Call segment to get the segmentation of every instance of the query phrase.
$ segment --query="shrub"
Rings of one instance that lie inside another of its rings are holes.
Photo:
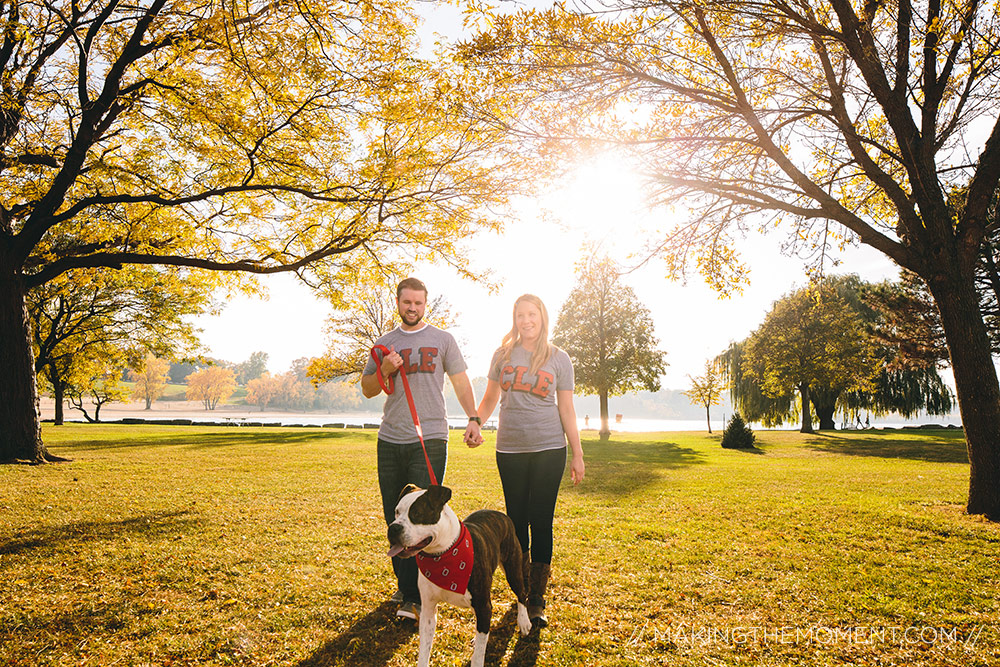
[[[722,448],[737,449],[750,449],[754,448],[755,436],[752,430],[746,423],[738,412],[735,412],[724,430],[721,442]]]

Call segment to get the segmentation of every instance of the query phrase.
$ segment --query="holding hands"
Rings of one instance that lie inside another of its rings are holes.
[[[463,442],[471,448],[477,447],[483,443],[484,439],[481,432],[481,426],[478,418],[470,418],[468,425],[463,438]]]

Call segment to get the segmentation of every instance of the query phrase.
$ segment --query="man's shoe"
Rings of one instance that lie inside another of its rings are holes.
[[[411,619],[415,621],[419,620],[419,618],[421,607],[419,603],[407,602],[403,602],[397,611],[395,616],[399,617]]]
[[[405,600],[402,591],[399,589],[397,589],[390,599],[390,602],[397,603],[401,603]]]

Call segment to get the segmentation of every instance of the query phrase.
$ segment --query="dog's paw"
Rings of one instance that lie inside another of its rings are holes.
[[[522,636],[528,636],[532,629],[532,623],[529,617],[527,609],[525,605],[518,603],[517,605],[518,609],[517,620],[518,626]]]

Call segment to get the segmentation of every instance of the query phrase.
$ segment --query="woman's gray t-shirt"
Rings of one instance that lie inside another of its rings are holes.
[[[556,398],[556,391],[574,389],[574,373],[572,363],[567,353],[552,345],[552,354],[536,375],[529,372],[531,353],[520,346],[513,348],[509,362],[504,360],[502,348],[495,352],[487,378],[500,384],[501,396],[496,451],[503,453],[527,453],[566,447],[566,438],[559,414]]]

